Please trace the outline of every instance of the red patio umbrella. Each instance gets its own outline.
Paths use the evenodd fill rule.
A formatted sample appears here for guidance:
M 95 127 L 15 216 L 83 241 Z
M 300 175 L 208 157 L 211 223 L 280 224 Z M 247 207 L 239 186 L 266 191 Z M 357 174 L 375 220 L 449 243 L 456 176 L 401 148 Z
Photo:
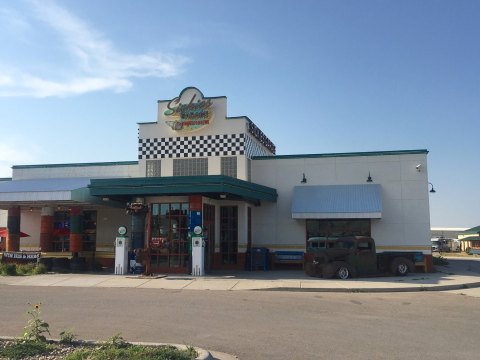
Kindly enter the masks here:
M 1 230 L 0 228 L 0 237 L 7 237 L 7 230 L 6 228 L 2 228 Z M 31 236 L 23 232 L 20 232 L 20 237 L 28 237 Z

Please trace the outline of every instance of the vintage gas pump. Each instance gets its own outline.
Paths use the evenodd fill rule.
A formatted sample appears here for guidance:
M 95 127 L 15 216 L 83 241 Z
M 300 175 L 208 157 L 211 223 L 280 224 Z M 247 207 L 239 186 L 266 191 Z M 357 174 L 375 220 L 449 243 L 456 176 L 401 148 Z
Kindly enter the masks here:
M 129 258 L 128 254 L 129 248 L 129 239 L 126 235 L 127 231 L 126 227 L 122 226 L 118 230 L 118 235 L 115 241 L 115 274 L 122 275 L 127 274 L 128 270 L 128 262 Z
M 204 249 L 205 245 L 204 244 L 202 222 L 202 213 L 199 211 L 191 211 L 190 218 L 190 224 L 192 247 L 192 276 L 204 276 Z

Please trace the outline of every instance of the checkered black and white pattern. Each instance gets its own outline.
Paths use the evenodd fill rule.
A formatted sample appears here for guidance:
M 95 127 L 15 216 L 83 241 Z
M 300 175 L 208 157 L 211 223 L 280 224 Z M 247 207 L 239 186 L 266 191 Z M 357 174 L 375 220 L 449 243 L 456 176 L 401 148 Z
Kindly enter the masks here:
M 208 157 L 213 156 L 228 156 L 241 155 L 245 154 L 245 134 L 227 134 L 223 135 L 212 135 L 185 137 L 157 138 L 145 139 L 139 139 L 138 156 L 139 160 L 146 159 L 173 158 Z

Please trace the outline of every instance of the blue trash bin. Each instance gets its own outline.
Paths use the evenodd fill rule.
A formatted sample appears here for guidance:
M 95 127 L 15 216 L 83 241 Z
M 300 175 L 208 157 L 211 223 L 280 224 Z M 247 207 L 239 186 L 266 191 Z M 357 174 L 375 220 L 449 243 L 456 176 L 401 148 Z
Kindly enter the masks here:
M 258 247 L 260 248 L 252 248 L 250 249 L 249 264 L 249 269 L 250 271 L 257 270 L 264 270 L 264 271 L 268 270 L 269 258 L 269 249 L 267 248 L 262 248 Z

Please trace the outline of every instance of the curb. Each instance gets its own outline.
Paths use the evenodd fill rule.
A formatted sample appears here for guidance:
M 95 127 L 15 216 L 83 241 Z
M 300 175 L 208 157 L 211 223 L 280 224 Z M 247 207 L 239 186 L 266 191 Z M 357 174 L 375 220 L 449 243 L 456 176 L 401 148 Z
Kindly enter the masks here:
M 372 293 L 405 292 L 443 291 L 476 288 L 480 287 L 480 282 L 473 282 L 475 283 L 447 285 L 429 286 L 421 286 L 398 288 L 305 288 L 287 287 L 283 287 L 260 289 L 253 289 L 250 291 L 278 291 L 301 292 L 314 292 L 347 293 Z

